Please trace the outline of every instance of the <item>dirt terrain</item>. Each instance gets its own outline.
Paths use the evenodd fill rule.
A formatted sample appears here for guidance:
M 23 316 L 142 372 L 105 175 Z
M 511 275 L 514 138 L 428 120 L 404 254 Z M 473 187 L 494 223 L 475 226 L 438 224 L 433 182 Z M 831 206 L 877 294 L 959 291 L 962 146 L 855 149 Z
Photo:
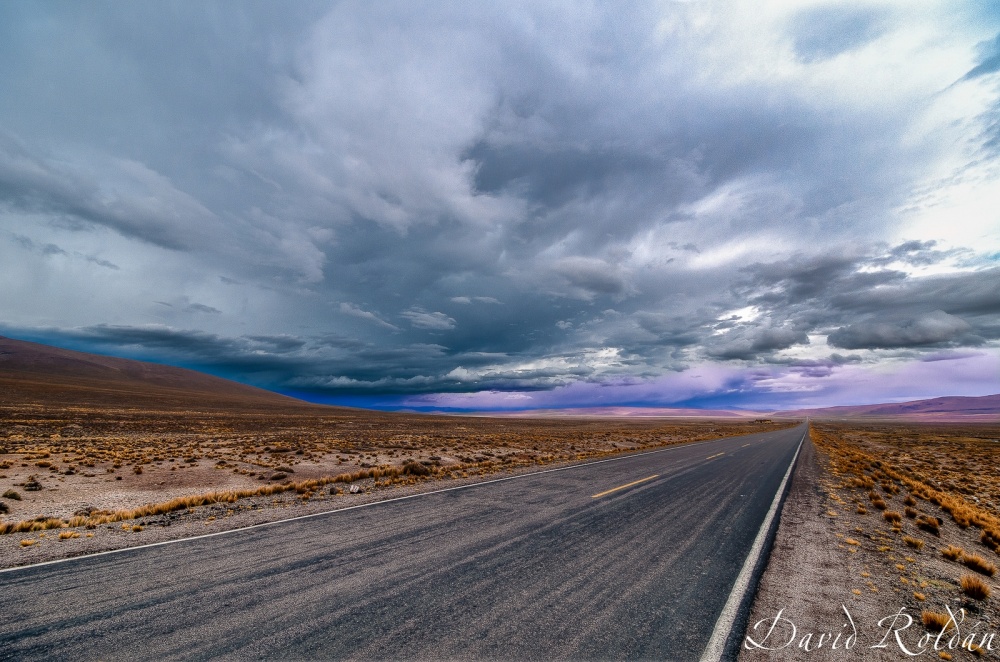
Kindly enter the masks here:
M 1000 611 L 996 603 L 1000 504 L 1000 424 L 929 425 L 882 423 L 822 423 L 812 426 L 812 445 L 806 445 L 795 473 L 776 541 L 751 614 L 741 660 L 869 660 L 997 658 L 1000 645 Z

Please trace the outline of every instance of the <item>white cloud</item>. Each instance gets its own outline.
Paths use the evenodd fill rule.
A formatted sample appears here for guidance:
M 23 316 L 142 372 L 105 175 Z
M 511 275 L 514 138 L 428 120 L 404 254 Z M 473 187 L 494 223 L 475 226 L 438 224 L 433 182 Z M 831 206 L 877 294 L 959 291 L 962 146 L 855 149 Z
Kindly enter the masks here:
M 374 313 L 365 310 L 353 304 L 345 302 L 341 302 L 339 306 L 340 311 L 345 314 L 372 322 L 383 327 L 394 330 L 399 328 L 384 320 Z
M 401 313 L 401 316 L 409 320 L 412 326 L 419 329 L 438 330 L 449 330 L 454 329 L 457 321 L 441 312 L 428 312 L 418 308 L 412 308 Z

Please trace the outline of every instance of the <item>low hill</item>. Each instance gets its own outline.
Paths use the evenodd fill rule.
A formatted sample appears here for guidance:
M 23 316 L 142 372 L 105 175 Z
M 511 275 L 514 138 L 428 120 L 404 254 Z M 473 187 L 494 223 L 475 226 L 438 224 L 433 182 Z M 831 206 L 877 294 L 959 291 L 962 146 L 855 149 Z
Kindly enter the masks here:
M 146 362 L 105 356 L 58 348 L 42 344 L 0 337 L 0 406 L 44 405 L 182 410 L 189 409 L 300 409 L 321 407 L 272 392 L 191 370 Z

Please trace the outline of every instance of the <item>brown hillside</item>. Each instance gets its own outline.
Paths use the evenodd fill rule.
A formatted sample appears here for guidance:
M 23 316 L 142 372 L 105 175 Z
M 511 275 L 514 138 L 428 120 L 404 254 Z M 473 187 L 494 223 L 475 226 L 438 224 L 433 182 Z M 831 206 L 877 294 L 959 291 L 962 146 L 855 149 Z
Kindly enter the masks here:
M 320 407 L 268 391 L 190 370 L 146 362 L 104 356 L 58 348 L 36 343 L 0 337 L 0 406 L 44 405 L 157 409 L 214 409 L 218 408 L 283 409 L 315 409 Z

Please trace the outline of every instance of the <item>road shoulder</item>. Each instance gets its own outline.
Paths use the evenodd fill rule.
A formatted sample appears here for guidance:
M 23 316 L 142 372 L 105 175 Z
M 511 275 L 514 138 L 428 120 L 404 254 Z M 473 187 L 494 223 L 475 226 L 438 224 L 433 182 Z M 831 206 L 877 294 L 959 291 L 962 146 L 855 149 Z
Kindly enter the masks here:
M 880 650 L 859 650 L 863 643 L 856 643 L 852 650 L 834 649 L 827 646 L 806 652 L 798 646 L 802 637 L 811 632 L 849 635 L 851 629 L 841 605 L 846 605 L 853 619 L 865 623 L 876 623 L 882 616 L 879 601 L 859 600 L 852 590 L 853 578 L 860 578 L 864 570 L 838 542 L 834 518 L 830 516 L 830 481 L 822 465 L 826 460 L 808 437 L 803 444 L 767 566 L 761 578 L 752 608 L 739 660 L 748 662 L 801 659 L 817 660 L 882 659 L 900 659 L 899 655 L 882 655 Z M 780 612 L 780 620 L 769 638 L 765 636 Z M 760 643 L 764 648 L 747 648 L 749 640 Z

